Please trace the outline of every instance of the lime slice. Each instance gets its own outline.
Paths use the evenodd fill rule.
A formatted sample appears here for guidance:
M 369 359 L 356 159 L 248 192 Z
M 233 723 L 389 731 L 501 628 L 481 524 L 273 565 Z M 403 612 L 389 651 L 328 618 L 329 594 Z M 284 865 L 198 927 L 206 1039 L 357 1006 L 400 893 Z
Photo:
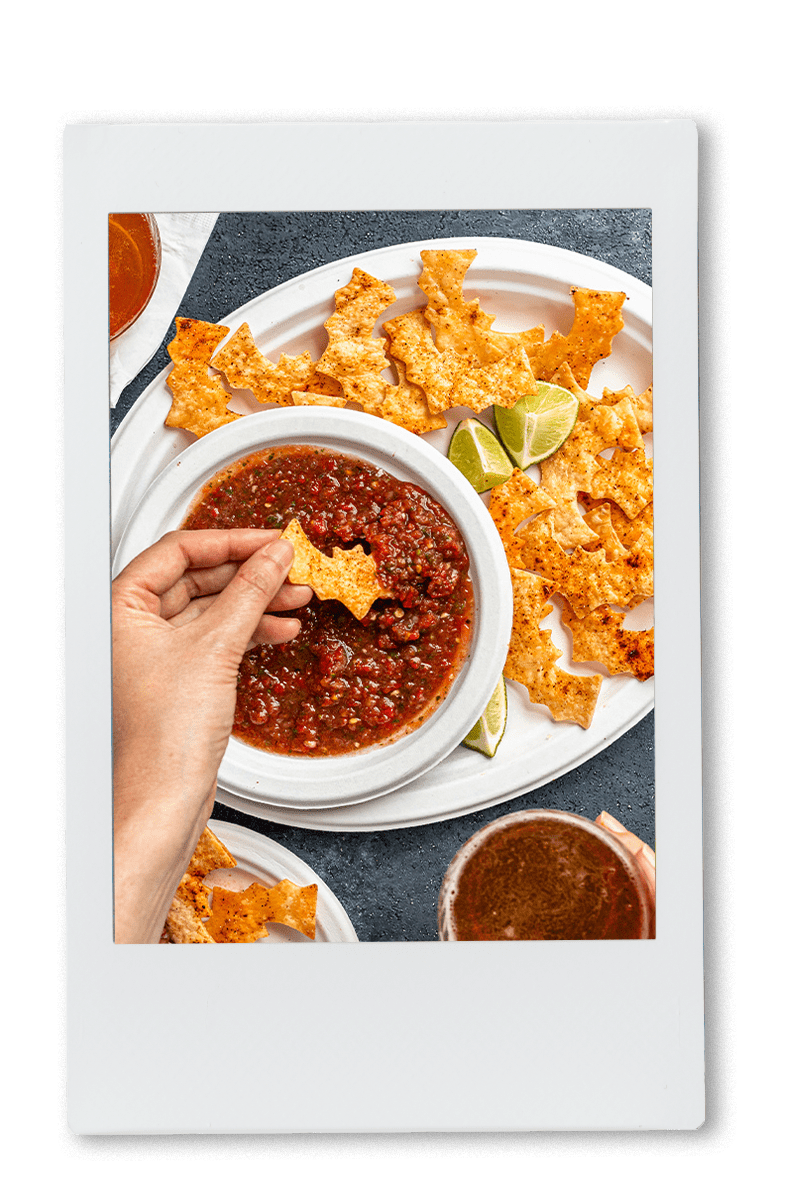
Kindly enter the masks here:
M 490 758 L 494 756 L 505 731 L 507 718 L 507 696 L 505 682 L 503 676 L 499 681 L 493 694 L 484 712 L 462 743 L 466 747 L 476 750 Z
M 541 382 L 536 395 L 523 396 L 510 410 L 494 405 L 494 421 L 500 438 L 513 462 L 522 469 L 539 462 L 556 452 L 574 429 L 580 402 L 567 390 L 552 384 Z
M 448 450 L 449 459 L 480 494 L 505 482 L 512 475 L 513 467 L 506 452 L 493 432 L 482 422 L 475 418 L 468 418 L 458 424 L 452 436 Z

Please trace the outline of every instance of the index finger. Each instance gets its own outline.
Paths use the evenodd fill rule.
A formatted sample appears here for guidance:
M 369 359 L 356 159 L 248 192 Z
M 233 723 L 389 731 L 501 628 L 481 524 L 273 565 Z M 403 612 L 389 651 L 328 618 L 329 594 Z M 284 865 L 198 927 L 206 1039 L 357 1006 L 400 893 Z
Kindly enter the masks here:
M 150 547 L 139 554 L 116 576 L 116 583 L 132 583 L 159 597 L 177 583 L 188 569 L 215 567 L 230 562 L 243 562 L 259 549 L 280 537 L 280 530 L 241 529 L 209 530 L 181 530 L 166 534 Z

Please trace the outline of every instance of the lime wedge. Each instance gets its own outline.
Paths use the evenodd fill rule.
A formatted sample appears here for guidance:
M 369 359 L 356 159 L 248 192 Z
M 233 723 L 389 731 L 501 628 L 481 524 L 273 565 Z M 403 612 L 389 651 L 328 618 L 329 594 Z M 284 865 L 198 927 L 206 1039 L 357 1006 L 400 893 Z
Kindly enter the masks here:
M 463 741 L 464 746 L 480 752 L 490 758 L 494 756 L 505 731 L 507 718 L 507 696 L 505 682 L 503 676 L 499 681 L 493 694 L 483 714 Z
M 475 418 L 468 418 L 458 424 L 452 436 L 448 450 L 449 459 L 480 494 L 505 482 L 512 475 L 513 467 L 506 452 L 493 432 L 482 422 Z
M 580 402 L 567 390 L 552 384 L 541 382 L 536 395 L 523 396 L 510 410 L 494 405 L 494 421 L 500 438 L 513 462 L 522 469 L 539 462 L 556 452 L 574 429 Z

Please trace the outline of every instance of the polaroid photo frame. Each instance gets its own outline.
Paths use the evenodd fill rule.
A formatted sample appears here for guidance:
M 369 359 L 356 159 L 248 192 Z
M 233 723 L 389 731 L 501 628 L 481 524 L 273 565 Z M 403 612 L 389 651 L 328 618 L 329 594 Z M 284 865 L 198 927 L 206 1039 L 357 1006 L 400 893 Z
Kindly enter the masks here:
M 65 137 L 68 952 L 68 1098 L 70 1128 L 83 1134 L 480 1131 L 694 1129 L 704 1120 L 700 645 L 698 488 L 697 137 L 692 121 L 501 123 L 72 126 Z M 656 576 L 655 777 L 659 853 L 657 937 L 632 941 L 485 943 L 375 942 L 271 948 L 273 956 L 235 947 L 219 951 L 113 944 L 112 787 L 109 582 L 111 577 L 106 224 L 108 212 L 342 212 L 649 209 L 652 232 L 654 379 L 660 409 L 654 432 Z

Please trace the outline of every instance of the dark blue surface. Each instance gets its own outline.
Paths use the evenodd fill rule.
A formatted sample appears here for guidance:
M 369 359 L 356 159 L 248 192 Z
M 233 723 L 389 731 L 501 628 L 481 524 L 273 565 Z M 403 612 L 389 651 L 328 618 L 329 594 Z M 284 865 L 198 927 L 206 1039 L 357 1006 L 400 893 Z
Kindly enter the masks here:
M 258 820 L 217 803 L 213 815 L 262 832 L 297 854 L 325 880 L 346 908 L 361 941 L 437 940 L 436 899 L 446 867 L 458 849 L 478 828 L 501 815 L 524 808 L 555 808 L 579 813 L 593 819 L 604 808 L 651 845 L 655 844 L 654 787 L 654 724 L 652 714 L 588 762 L 537 791 L 471 815 L 431 825 L 373 833 L 313 832 Z M 220 215 L 177 314 L 214 322 L 275 285 L 324 263 L 381 246 L 427 238 L 468 235 L 510 237 L 564 247 L 612 264 L 646 283 L 651 283 L 651 214 L 646 210 L 473 211 L 469 212 L 239 213 Z M 174 334 L 174 324 L 153 359 L 123 392 L 110 420 L 113 432 L 150 382 L 170 363 L 165 347 Z

